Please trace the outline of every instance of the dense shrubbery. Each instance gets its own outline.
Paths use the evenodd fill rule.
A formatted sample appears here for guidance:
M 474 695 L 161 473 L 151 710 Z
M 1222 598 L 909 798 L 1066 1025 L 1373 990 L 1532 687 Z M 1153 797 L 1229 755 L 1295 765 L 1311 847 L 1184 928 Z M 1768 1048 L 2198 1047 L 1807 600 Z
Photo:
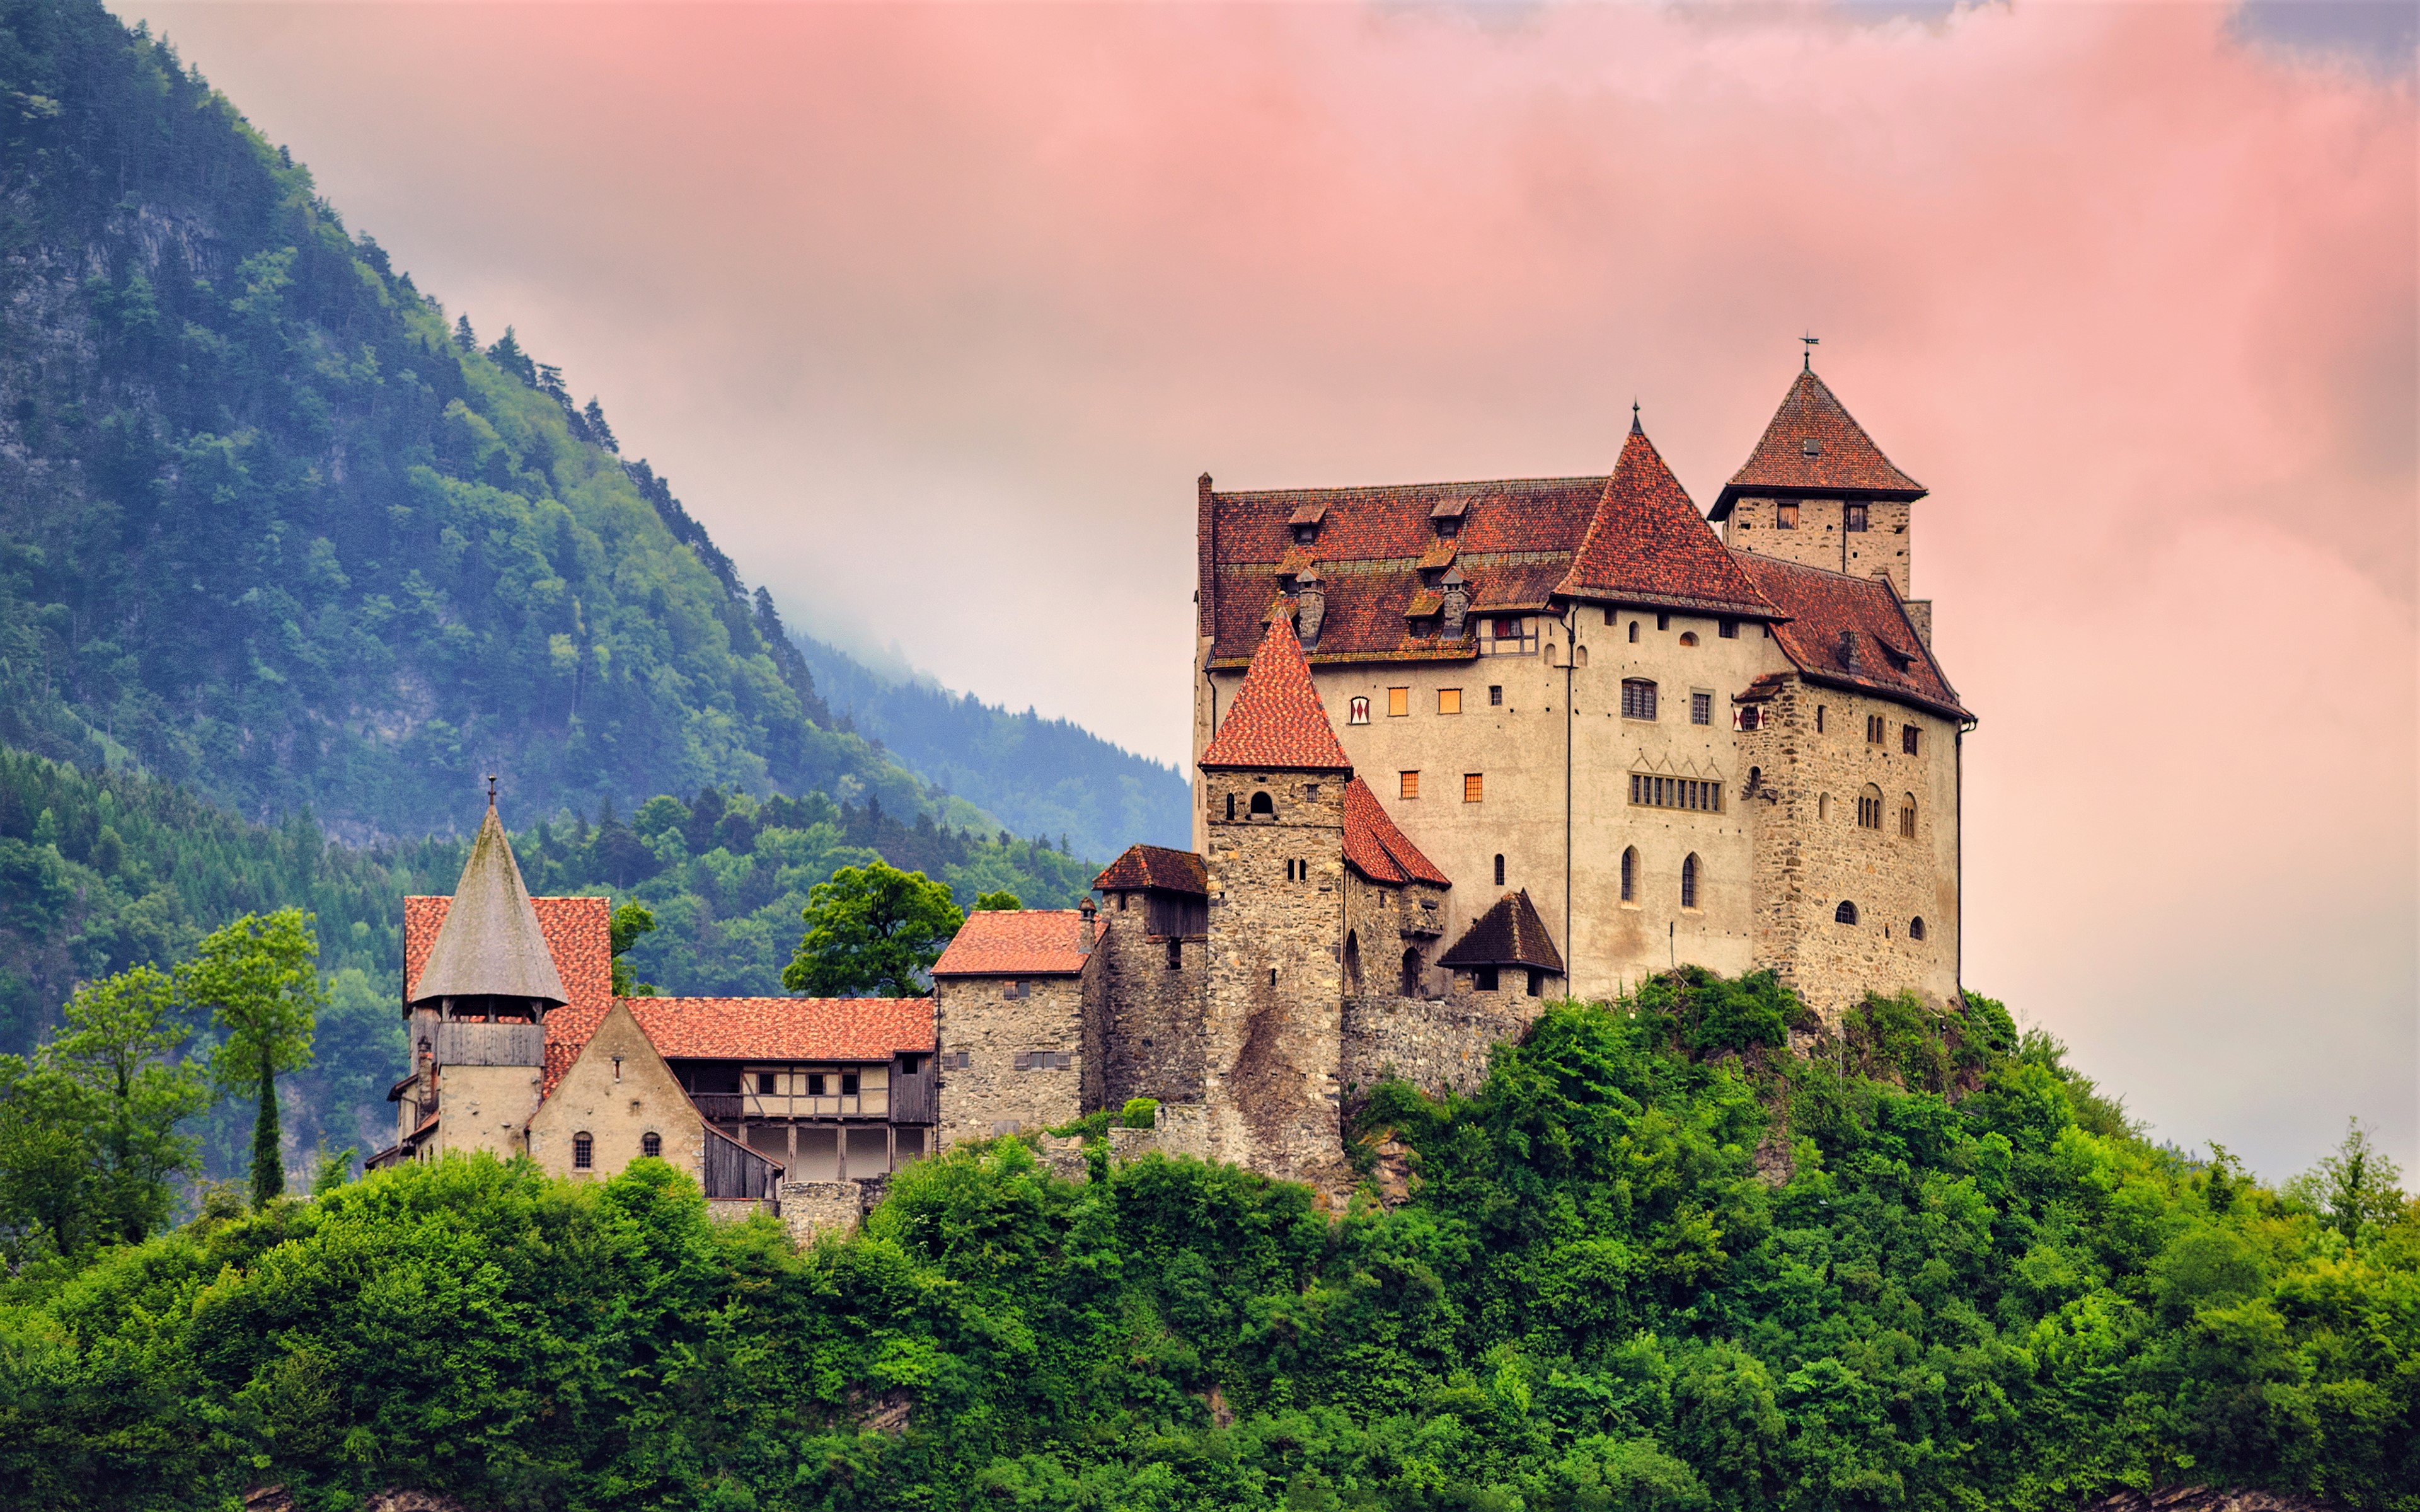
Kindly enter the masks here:
M 2115 1487 L 2186 1479 L 2314 1488 L 2360 1506 L 2420 1506 L 2420 1214 L 2369 1184 L 2328 1211 L 2145 1145 L 2040 1035 L 2021 1039 L 1988 1001 L 1944 1021 L 1909 1003 L 1874 1004 L 1806 1056 L 1772 1029 L 1796 1007 L 1769 984 L 1690 976 L 1655 983 L 1625 1009 L 1558 1008 L 1470 1099 L 1436 1103 L 1388 1086 L 1362 1109 L 1361 1136 L 1397 1135 L 1417 1152 L 1412 1202 L 1323 1214 L 1307 1189 L 1157 1157 L 1064 1183 L 1014 1142 L 955 1152 L 904 1174 L 861 1239 L 795 1255 L 768 1221 L 714 1227 L 689 1182 L 649 1163 L 598 1187 L 479 1161 L 410 1169 L 107 1253 L 81 1271 L 27 1271 L 0 1297 L 0 1493 L 19 1506 L 197 1505 L 272 1479 L 330 1508 L 389 1484 L 455 1489 L 478 1505 L 798 1507 L 2055 1507 Z

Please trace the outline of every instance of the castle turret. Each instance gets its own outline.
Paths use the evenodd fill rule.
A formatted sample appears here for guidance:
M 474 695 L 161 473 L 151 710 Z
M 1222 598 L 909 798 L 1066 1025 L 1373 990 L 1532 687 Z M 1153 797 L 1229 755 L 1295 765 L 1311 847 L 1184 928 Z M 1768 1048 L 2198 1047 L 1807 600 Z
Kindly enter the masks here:
M 1912 504 L 1928 491 L 1890 462 L 1809 365 L 1795 379 L 1746 463 L 1724 486 L 1709 517 L 1724 528 L 1726 544 L 1737 549 L 1867 578 L 1886 576 L 1902 598 L 1912 592 Z
M 1353 770 L 1318 696 L 1291 622 L 1273 618 L 1231 706 L 1200 760 L 1207 811 L 1208 971 L 1203 1052 L 1208 1132 L 1216 1153 L 1266 1172 L 1341 1191 L 1346 1173 L 1342 1160 L 1340 1062 L 1345 790 Z
M 414 1150 L 485 1149 L 507 1155 L 523 1150 L 528 1122 L 539 1103 L 546 1046 L 545 1014 L 569 999 L 497 812 L 491 779 L 488 808 L 459 881 L 405 1006 L 415 1061 L 409 1109 L 418 1117 L 400 1142 Z

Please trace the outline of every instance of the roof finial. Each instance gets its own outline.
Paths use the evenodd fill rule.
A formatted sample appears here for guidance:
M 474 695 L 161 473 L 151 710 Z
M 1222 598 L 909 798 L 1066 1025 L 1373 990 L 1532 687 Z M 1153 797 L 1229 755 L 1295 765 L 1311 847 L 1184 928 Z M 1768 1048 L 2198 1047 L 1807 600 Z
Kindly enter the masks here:
M 1634 397 L 1633 409 L 1633 421 L 1631 428 L 1631 434 L 1643 434 L 1639 419 L 1640 403 Z
M 488 789 L 488 805 L 490 810 L 495 810 L 497 798 L 497 783 L 498 779 L 496 774 L 487 774 Z
M 1810 333 L 1803 335 L 1801 339 L 1805 347 L 1803 354 L 1803 370 L 1811 373 L 1811 349 L 1813 346 L 1820 344 L 1820 339 Z

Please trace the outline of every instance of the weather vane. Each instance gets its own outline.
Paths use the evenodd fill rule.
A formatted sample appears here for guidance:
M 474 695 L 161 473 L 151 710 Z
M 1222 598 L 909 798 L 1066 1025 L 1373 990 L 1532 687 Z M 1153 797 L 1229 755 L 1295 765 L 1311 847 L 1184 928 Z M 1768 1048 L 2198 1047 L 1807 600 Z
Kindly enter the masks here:
M 487 774 L 488 797 L 490 808 L 494 807 L 497 795 L 497 774 Z
M 1820 344 L 1820 339 L 1810 333 L 1801 336 L 1807 351 L 1803 352 L 1803 363 L 1805 370 L 1811 372 L 1811 349 L 1813 346 Z

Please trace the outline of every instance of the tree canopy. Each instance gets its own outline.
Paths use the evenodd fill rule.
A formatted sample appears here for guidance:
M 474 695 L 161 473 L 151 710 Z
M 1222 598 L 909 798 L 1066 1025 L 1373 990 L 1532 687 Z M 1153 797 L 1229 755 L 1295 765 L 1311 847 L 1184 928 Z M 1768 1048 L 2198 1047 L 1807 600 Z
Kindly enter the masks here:
M 820 996 L 875 993 L 896 996 L 914 996 L 924 990 L 924 977 L 965 919 L 947 888 L 916 872 L 906 872 L 877 860 L 861 867 L 845 868 L 814 888 L 801 916 L 808 928 L 781 980 L 789 990 Z

